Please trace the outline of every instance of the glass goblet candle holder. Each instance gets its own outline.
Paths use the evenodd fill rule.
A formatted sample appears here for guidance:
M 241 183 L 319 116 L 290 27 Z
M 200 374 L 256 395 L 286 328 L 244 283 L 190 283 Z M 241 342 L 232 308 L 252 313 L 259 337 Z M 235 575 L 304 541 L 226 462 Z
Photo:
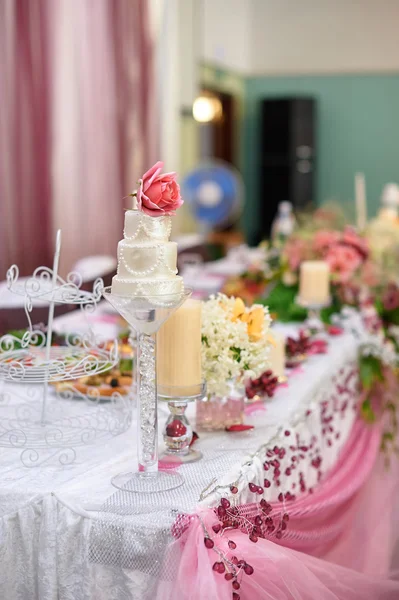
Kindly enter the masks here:
M 165 425 L 163 432 L 163 437 L 166 449 L 162 457 L 165 462 L 172 462 L 181 463 L 192 462 L 200 459 L 203 453 L 190 447 L 193 436 L 193 431 L 190 423 L 186 415 L 186 410 L 189 403 L 203 398 L 206 393 L 206 385 L 204 382 L 198 385 L 176 386 L 158 386 L 158 397 L 160 401 L 167 402 L 170 413 Z
M 299 295 L 295 301 L 297 305 L 307 310 L 308 315 L 306 320 L 304 324 L 311 332 L 319 332 L 324 331 L 324 324 L 321 318 L 321 309 L 331 306 L 331 297 L 329 297 L 324 301 L 314 301 L 302 299 Z

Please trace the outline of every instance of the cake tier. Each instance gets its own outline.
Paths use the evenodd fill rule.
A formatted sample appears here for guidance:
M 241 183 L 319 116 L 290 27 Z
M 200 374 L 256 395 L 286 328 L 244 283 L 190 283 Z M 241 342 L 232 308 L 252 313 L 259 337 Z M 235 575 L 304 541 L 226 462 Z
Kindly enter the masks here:
M 162 279 L 141 279 L 123 278 L 118 275 L 114 275 L 112 282 L 112 293 L 127 296 L 143 297 L 147 298 L 151 296 L 164 295 L 172 295 L 181 294 L 184 289 L 183 281 L 182 277 L 178 276 Z
M 171 232 L 171 216 L 151 217 L 137 210 L 130 210 L 125 212 L 124 238 L 132 242 L 140 243 L 151 242 L 165 242 L 169 240 Z
M 174 242 L 167 242 L 155 244 L 133 244 L 128 240 L 123 240 L 118 243 L 118 275 L 125 278 L 158 279 L 163 279 L 176 276 L 177 272 L 176 264 L 177 262 L 177 244 Z

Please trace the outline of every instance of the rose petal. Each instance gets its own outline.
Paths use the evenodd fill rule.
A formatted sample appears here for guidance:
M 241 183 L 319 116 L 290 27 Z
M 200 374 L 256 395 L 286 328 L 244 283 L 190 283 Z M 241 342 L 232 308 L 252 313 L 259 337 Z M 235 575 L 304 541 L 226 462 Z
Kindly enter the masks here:
M 161 174 L 163 166 L 163 162 L 159 161 L 144 174 L 142 178 L 143 184 L 143 190 L 146 191 L 152 184 L 157 177 Z
M 162 195 L 161 184 L 158 182 L 154 182 L 145 192 L 145 196 L 143 196 L 142 201 L 144 203 L 146 202 L 146 198 L 148 198 L 150 202 L 157 206 L 162 197 Z
M 254 426 L 252 425 L 238 424 L 236 425 L 231 425 L 231 426 L 226 428 L 226 431 L 231 432 L 240 432 L 249 430 L 254 429 Z

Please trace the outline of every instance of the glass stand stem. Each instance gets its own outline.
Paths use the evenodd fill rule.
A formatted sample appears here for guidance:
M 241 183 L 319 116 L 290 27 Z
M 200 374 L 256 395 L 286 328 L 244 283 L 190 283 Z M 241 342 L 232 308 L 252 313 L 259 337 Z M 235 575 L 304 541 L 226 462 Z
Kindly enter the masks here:
M 137 352 L 138 356 L 137 361 L 137 406 L 138 460 L 140 473 L 150 475 L 158 472 L 158 436 L 157 403 L 156 360 L 156 335 L 138 334 Z
M 319 308 L 309 308 L 308 315 L 308 317 L 309 321 L 316 322 L 316 323 L 321 321 L 321 312 Z

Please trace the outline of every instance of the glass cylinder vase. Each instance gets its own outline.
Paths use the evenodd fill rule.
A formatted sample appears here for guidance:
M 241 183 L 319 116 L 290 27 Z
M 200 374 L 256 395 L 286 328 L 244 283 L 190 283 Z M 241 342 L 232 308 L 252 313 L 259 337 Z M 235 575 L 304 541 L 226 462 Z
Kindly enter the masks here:
M 244 386 L 235 382 L 228 382 L 229 388 L 227 394 L 223 396 L 213 394 L 209 394 L 196 402 L 196 429 L 209 431 L 222 430 L 230 427 L 234 425 L 242 424 L 244 420 L 245 392 Z

